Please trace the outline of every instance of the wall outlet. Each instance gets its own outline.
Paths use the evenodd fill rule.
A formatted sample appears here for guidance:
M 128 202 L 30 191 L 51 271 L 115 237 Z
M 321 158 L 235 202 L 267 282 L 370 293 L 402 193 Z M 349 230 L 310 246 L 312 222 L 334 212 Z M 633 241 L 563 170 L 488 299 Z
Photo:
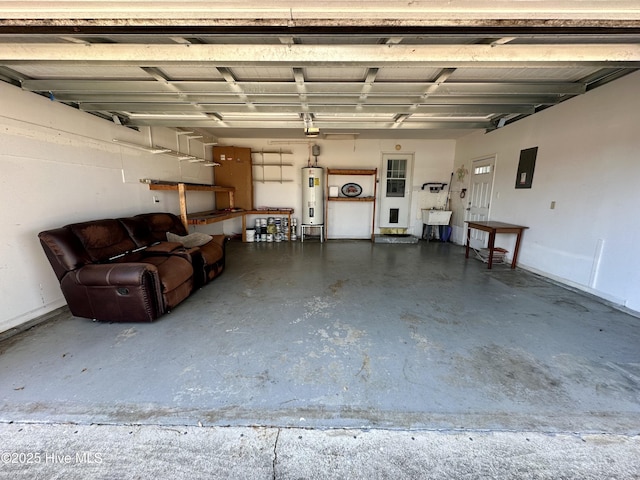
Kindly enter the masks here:
M 153 198 L 153 203 L 160 203 L 160 201 L 159 197 L 154 195 Z

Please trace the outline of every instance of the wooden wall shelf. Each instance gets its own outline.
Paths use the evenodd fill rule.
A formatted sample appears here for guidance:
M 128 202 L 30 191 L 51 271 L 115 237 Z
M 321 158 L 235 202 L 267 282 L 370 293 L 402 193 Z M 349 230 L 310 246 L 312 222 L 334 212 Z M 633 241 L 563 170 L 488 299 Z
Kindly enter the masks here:
M 372 175 L 377 174 L 377 169 L 327 169 L 327 174 L 330 175 Z
M 329 196 L 328 201 L 353 202 L 373 202 L 375 201 L 375 197 L 369 196 L 371 197 L 330 197 Z
M 327 169 L 327 176 L 325 184 L 326 189 L 325 220 L 325 229 L 324 227 L 325 240 L 328 236 L 328 202 L 368 202 L 373 203 L 371 230 L 371 240 L 375 240 L 375 203 L 377 196 L 377 169 Z M 373 176 L 373 196 L 359 197 L 348 197 L 344 196 L 332 197 L 329 196 L 329 177 L 330 175 Z
M 177 191 L 179 189 L 179 185 L 184 185 L 185 191 L 199 191 L 222 192 L 234 192 L 236 188 L 230 187 L 225 187 L 212 185 L 200 184 L 185 183 L 177 182 L 168 182 L 164 183 L 153 183 L 149 184 L 150 190 L 173 190 Z
M 179 195 L 180 216 L 183 224 L 187 230 L 189 225 L 200 225 L 218 222 L 234 217 L 228 214 L 237 213 L 232 211 L 234 208 L 234 200 L 235 188 L 212 185 L 177 182 L 153 182 L 149 184 L 149 190 L 177 191 Z M 186 191 L 198 191 L 220 193 L 228 193 L 229 211 L 217 212 L 222 215 L 215 215 L 213 211 L 201 212 L 197 214 L 188 214 Z
M 254 178 L 254 182 L 265 183 L 280 183 L 293 182 L 294 180 L 284 178 L 283 167 L 292 167 L 295 165 L 291 162 L 283 162 L 283 155 L 292 155 L 292 152 L 279 149 L 277 150 L 268 150 L 252 151 L 251 155 L 260 155 L 260 161 L 252 161 L 252 167 L 261 167 L 261 173 L 260 178 Z M 267 176 L 265 171 L 265 167 L 274 167 L 279 170 L 279 174 L 275 179 Z M 272 159 L 275 155 L 277 160 Z

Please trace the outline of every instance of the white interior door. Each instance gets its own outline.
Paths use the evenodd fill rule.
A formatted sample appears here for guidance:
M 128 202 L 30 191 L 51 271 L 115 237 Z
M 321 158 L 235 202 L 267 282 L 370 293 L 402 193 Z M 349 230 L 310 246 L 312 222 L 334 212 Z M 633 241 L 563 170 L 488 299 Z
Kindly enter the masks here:
M 470 198 L 468 203 L 467 214 L 467 220 L 474 221 L 485 221 L 489 219 L 495 166 L 495 157 L 489 157 L 484 159 L 478 160 L 473 162 L 471 178 Z M 487 232 L 471 229 L 470 246 L 477 249 L 486 248 L 488 235 Z
M 412 183 L 411 178 L 413 162 L 413 155 L 409 154 L 383 154 L 382 177 L 380 208 L 379 219 L 379 226 L 383 228 L 409 228 L 411 200 L 411 189 Z

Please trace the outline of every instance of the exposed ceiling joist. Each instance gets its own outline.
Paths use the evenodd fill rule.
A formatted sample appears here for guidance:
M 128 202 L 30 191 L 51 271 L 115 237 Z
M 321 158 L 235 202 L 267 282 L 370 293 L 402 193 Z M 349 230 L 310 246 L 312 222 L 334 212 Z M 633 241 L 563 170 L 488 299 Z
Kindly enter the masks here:
M 130 126 L 201 127 L 220 127 L 215 119 L 197 118 L 190 117 L 182 119 L 177 117 L 161 118 L 152 118 L 136 117 L 131 120 Z M 494 126 L 492 122 L 486 121 L 440 121 L 425 121 L 405 122 L 402 127 L 421 130 L 442 129 L 488 129 Z M 355 130 L 376 128 L 381 129 L 389 128 L 394 124 L 394 120 L 375 121 L 375 126 L 370 118 L 359 121 L 352 119 L 333 120 L 324 122 L 317 119 L 313 121 L 313 126 L 321 129 L 336 128 L 343 128 Z M 245 121 L 224 121 L 228 128 L 257 129 L 299 129 L 302 124 L 298 121 L 275 121 L 269 122 L 262 120 L 249 120 Z
M 143 94 L 147 93 L 154 94 L 168 91 L 167 86 L 173 86 L 175 90 L 185 95 L 207 94 L 212 95 L 244 95 L 248 96 L 295 95 L 300 93 L 297 82 L 277 82 L 273 81 L 255 82 L 183 81 L 165 81 L 161 82 L 147 81 L 105 80 L 23 80 L 22 87 L 27 90 L 39 91 L 91 93 L 92 92 L 110 92 Z M 432 82 L 379 82 L 369 85 L 367 96 L 420 96 L 433 87 L 439 87 L 432 90 L 428 95 L 457 95 L 464 94 L 525 95 L 530 94 L 553 95 L 580 94 L 585 92 L 585 85 L 580 83 L 558 82 L 497 82 L 452 82 L 444 84 Z M 306 95 L 322 95 L 361 96 L 363 86 L 362 82 L 308 82 L 304 83 Z
M 141 65 L 145 66 L 186 64 L 202 66 L 203 61 L 221 67 L 243 66 L 247 65 L 279 67 L 326 66 L 346 67 L 351 66 L 433 66 L 447 68 L 454 66 L 514 67 L 549 66 L 573 66 L 577 64 L 605 67 L 633 67 L 635 62 L 640 62 L 640 44 L 571 44 L 518 45 L 514 44 L 496 45 L 356 45 L 218 45 L 202 44 L 198 45 L 112 44 L 93 44 L 89 45 L 36 43 L 38 44 L 0 44 L 0 62 L 8 65 L 21 62 L 81 62 L 88 64 Z
M 175 113 L 184 112 L 192 108 L 194 112 L 245 113 L 304 113 L 305 110 L 310 109 L 317 113 L 389 113 L 402 113 L 444 115 L 485 115 L 511 113 L 530 114 L 534 113 L 534 108 L 528 105 L 517 104 L 447 105 L 421 105 L 415 106 L 393 105 L 356 105 L 346 104 L 342 105 L 310 104 L 304 109 L 297 105 L 266 104 L 250 107 L 244 104 L 226 104 L 222 103 L 212 104 L 201 103 L 196 106 L 190 103 L 94 103 L 83 102 L 79 104 L 79 109 L 86 111 L 129 111 L 151 113 Z
M 521 104 L 545 104 L 549 105 L 558 103 L 559 95 L 512 95 L 508 96 L 488 95 L 464 95 L 458 96 L 448 95 L 446 96 L 432 96 L 425 98 L 411 98 L 411 105 L 418 101 L 423 105 L 478 105 L 491 104 L 498 105 Z M 116 103 L 128 100 L 133 103 L 139 102 L 144 105 L 151 105 L 156 102 L 165 103 L 173 101 L 182 102 L 186 100 L 177 94 L 174 99 L 170 94 L 133 94 L 103 93 L 98 92 L 93 94 L 56 93 L 53 99 L 67 103 Z M 205 95 L 197 94 L 187 96 L 188 104 L 234 104 L 233 99 L 226 95 Z M 319 104 L 331 106 L 336 105 L 345 105 L 359 100 L 355 97 L 344 95 L 322 95 L 317 99 Z M 273 95 L 260 97 L 261 104 L 272 105 L 295 103 L 300 100 L 295 96 Z M 402 99 L 394 96 L 376 96 L 374 105 L 402 105 Z

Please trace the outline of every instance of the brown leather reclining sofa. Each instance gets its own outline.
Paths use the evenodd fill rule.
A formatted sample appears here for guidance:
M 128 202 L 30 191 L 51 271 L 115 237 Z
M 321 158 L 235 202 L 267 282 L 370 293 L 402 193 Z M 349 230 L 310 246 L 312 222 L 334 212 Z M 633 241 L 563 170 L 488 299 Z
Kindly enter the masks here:
M 182 239 L 188 239 L 189 235 L 179 218 L 171 213 L 149 213 L 126 218 L 98 220 L 72 224 L 39 233 L 39 239 L 58 279 L 64 296 L 73 315 L 102 321 L 123 322 L 151 322 L 172 309 L 186 298 L 195 290 L 218 276 L 224 270 L 226 237 L 222 235 L 214 235 L 203 245 L 192 247 L 186 242 L 167 242 L 167 232 L 177 235 Z

